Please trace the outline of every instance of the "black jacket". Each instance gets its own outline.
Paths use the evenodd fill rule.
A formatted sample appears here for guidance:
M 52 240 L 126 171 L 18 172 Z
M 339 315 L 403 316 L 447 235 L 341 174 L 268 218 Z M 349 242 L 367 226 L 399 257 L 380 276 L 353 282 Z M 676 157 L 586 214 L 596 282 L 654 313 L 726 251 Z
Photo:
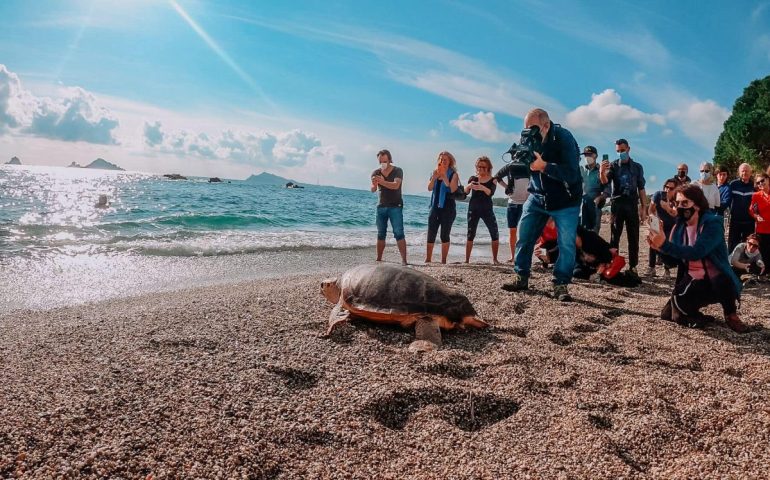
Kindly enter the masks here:
M 578 144 L 571 133 L 560 125 L 551 123 L 548 133 L 548 140 L 544 139 L 542 145 L 542 159 L 548 164 L 543 172 L 533 172 L 529 186 L 529 192 L 543 200 L 545 209 L 554 211 L 580 204 L 582 199 L 582 178 L 580 170 L 580 160 Z

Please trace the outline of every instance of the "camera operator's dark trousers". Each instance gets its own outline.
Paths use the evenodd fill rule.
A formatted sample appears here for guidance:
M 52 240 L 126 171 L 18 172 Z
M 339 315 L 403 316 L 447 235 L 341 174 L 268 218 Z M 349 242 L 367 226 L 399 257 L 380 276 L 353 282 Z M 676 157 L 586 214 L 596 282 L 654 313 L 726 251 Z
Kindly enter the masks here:
M 611 211 L 611 239 L 610 244 L 612 248 L 619 248 L 620 240 L 625 225 L 627 234 L 629 267 L 634 268 L 638 265 L 639 243 L 639 235 L 640 227 L 638 205 L 638 200 L 625 197 L 618 197 L 612 200 Z

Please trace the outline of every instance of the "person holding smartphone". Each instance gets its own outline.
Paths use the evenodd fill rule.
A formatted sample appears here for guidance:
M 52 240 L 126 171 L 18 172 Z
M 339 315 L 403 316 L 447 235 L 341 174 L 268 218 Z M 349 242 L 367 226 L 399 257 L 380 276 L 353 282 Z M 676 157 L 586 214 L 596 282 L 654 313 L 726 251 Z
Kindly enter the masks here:
M 702 327 L 706 320 L 700 309 L 715 302 L 721 304 L 727 326 L 738 333 L 746 333 L 747 327 L 738 317 L 737 304 L 743 286 L 731 268 L 724 238 L 724 228 L 722 218 L 711 212 L 702 190 L 696 184 L 677 186 L 675 200 L 677 211 L 676 223 L 668 239 L 660 223 L 657 231 L 651 229 L 647 239 L 650 247 L 677 260 L 678 268 L 675 285 L 670 298 L 661 312 L 661 319 L 676 322 L 683 326 Z
M 628 245 L 628 254 L 629 266 L 628 273 L 638 279 L 637 267 L 638 261 L 640 223 L 645 221 L 648 213 L 647 198 L 645 188 L 644 170 L 642 165 L 631 158 L 630 154 L 631 148 L 627 139 L 621 138 L 615 142 L 619 158 L 611 163 L 604 161 L 600 169 L 600 177 L 603 185 L 611 184 L 612 197 L 611 212 L 612 216 L 611 233 L 611 244 L 613 248 L 619 248 L 620 238 L 625 226 Z
M 491 239 L 491 250 L 494 264 L 499 263 L 497 258 L 499 246 L 499 230 L 494 212 L 492 198 L 496 189 L 496 180 L 492 175 L 492 163 L 488 157 L 482 156 L 477 159 L 475 165 L 476 175 L 470 177 L 465 188 L 466 194 L 471 194 L 468 207 L 467 220 L 466 263 L 469 263 L 479 220 L 483 220 L 489 232 Z
M 380 167 L 372 172 L 371 179 L 371 192 L 379 191 L 379 200 L 376 213 L 377 236 L 376 253 L 376 261 L 381 261 L 386 241 L 388 220 L 390 221 L 399 252 L 402 260 L 402 264 L 407 265 L 407 253 L 403 222 L 403 202 L 401 188 L 403 177 L 402 169 L 393 165 L 391 154 L 386 148 L 376 153 Z
M 456 216 L 456 202 L 453 195 L 458 188 L 459 177 L 456 171 L 456 159 L 449 151 L 441 151 L 438 156 L 436 167 L 433 171 L 426 188 L 431 192 L 431 208 L 429 213 L 425 263 L 431 263 L 436 238 L 440 228 L 441 251 L 441 262 L 446 263 L 450 245 L 450 235 L 452 226 Z
M 675 223 L 677 213 L 673 204 L 675 197 L 675 190 L 678 184 L 676 178 L 666 180 L 662 190 L 654 193 L 649 207 L 650 219 L 650 230 L 657 230 L 659 223 L 662 224 L 664 234 L 668 237 Z M 656 269 L 657 259 L 660 256 L 664 266 L 664 278 L 670 278 L 670 268 L 675 265 L 675 261 L 660 254 L 655 249 L 651 248 L 649 250 L 647 276 L 654 277 L 657 275 Z

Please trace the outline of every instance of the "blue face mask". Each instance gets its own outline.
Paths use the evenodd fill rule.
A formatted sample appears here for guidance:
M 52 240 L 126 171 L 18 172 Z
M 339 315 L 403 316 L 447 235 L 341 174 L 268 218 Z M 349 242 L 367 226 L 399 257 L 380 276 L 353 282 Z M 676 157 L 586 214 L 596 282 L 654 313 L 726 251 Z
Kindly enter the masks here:
M 628 152 L 619 152 L 619 156 L 620 160 L 624 162 L 628 161 L 630 157 Z

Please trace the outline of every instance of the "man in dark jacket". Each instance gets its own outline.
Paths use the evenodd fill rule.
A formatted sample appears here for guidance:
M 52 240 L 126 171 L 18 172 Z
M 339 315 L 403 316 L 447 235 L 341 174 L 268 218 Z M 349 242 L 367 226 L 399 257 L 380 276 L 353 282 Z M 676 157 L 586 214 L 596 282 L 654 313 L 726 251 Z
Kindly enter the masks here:
M 601 213 L 608 196 L 605 186 L 601 182 L 599 172 L 599 166 L 597 162 L 598 153 L 596 147 L 592 146 L 586 146 L 582 154 L 586 160 L 586 165 L 580 169 L 583 183 L 583 198 L 580 225 L 586 229 L 599 233 L 601 225 Z
M 503 290 L 516 291 L 528 289 L 534 244 L 540 235 L 549 217 L 554 219 L 558 233 L 559 257 L 554 266 L 554 297 L 562 301 L 570 301 L 567 285 L 571 282 L 575 262 L 576 248 L 575 244 L 582 197 L 582 180 L 580 170 L 579 148 L 572 134 L 564 128 L 551 122 L 547 112 L 538 108 L 530 111 L 525 118 L 525 128 L 537 126 L 542 137 L 542 151 L 534 153 L 535 159 L 529 166 L 532 174 L 528 190 L 530 195 L 523 207 L 523 212 L 519 224 L 514 263 L 516 274 L 513 282 L 503 285 Z
M 603 161 L 600 170 L 600 177 L 603 184 L 611 183 L 612 188 L 611 221 L 611 244 L 613 248 L 619 248 L 620 239 L 625 225 L 628 241 L 629 273 L 638 278 L 636 268 L 638 261 L 640 222 L 646 221 L 648 209 L 643 166 L 635 161 L 630 157 L 630 147 L 627 140 L 621 138 L 616 141 L 616 148 L 619 158 L 610 164 Z
M 754 221 L 749 212 L 752 195 L 754 194 L 754 185 L 752 179 L 752 168 L 748 163 L 742 163 L 738 169 L 738 178 L 729 183 L 732 196 L 732 203 L 730 207 L 730 214 L 728 240 L 728 249 L 731 253 L 738 244 L 743 242 L 749 234 L 754 233 L 755 225 Z

